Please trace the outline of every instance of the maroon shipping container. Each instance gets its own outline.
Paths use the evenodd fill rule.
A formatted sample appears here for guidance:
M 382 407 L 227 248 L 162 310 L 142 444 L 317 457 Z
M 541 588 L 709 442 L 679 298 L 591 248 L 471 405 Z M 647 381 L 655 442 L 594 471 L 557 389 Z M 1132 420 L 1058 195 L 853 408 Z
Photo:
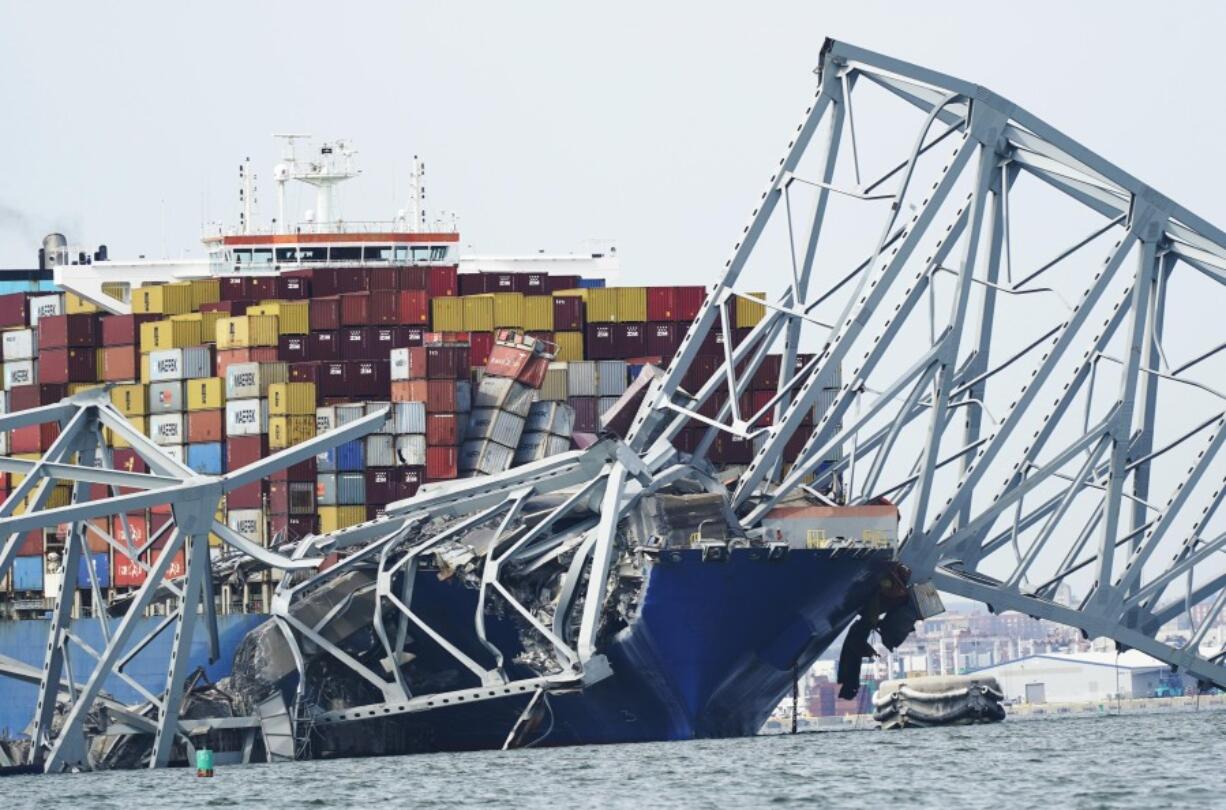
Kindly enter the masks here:
M 337 296 L 341 292 L 339 278 L 340 271 L 336 268 L 324 267 L 312 268 L 311 289 L 313 297 L 326 297 Z
M 682 379 L 682 388 L 691 393 L 697 393 L 701 388 L 714 374 L 720 363 L 720 358 L 708 355 L 698 355 L 688 367 Z
M 270 513 L 288 514 L 290 498 L 289 493 L 289 485 L 287 481 L 270 480 L 267 487 L 268 497 L 268 509 Z
M 249 277 L 247 286 L 249 299 L 259 301 L 277 299 L 279 284 L 277 275 Z
M 60 429 L 58 422 L 47 422 L 13 429 L 10 433 L 10 452 L 14 454 L 37 453 L 42 453 L 48 450 L 59 434 Z
M 365 269 L 343 268 L 338 270 L 337 279 L 340 294 L 366 292 L 369 288 L 369 275 Z
M 412 466 L 397 468 L 395 472 L 397 480 L 396 495 L 397 499 L 404 499 L 414 497 L 417 493 L 425 478 L 425 471 L 423 467 Z
M 437 266 L 427 268 L 426 281 L 426 290 L 431 298 L 455 296 L 458 294 L 458 266 Z
M 339 361 L 337 362 L 326 362 L 321 364 L 317 386 L 318 396 L 329 397 L 345 397 L 349 391 L 345 380 L 347 363 Z
M 377 267 L 369 270 L 368 289 L 373 292 L 380 291 L 394 291 L 399 289 L 399 277 L 398 268 L 394 267 Z
M 28 298 L 25 293 L 14 293 L 10 294 L 0 295 L 0 328 L 19 328 L 27 325 L 29 312 Z
M 753 389 L 773 392 L 777 390 L 780 377 L 782 356 L 775 354 L 769 354 L 764 358 L 753 376 L 751 385 Z
M 385 505 L 398 499 L 398 482 L 394 468 L 367 468 L 365 472 L 365 499 L 367 504 Z
M 226 441 L 226 470 L 235 470 L 259 460 L 268 454 L 267 436 L 263 435 L 254 436 L 228 437 Z M 227 508 L 245 508 L 254 509 L 263 508 L 263 497 L 265 493 L 265 481 L 257 481 L 230 491 L 226 496 Z
M 248 276 L 227 276 L 220 279 L 219 290 L 219 297 L 220 301 L 250 300 L 252 296 L 249 291 Z
M 424 345 L 425 341 L 425 336 L 428 332 L 427 328 L 419 326 L 402 326 L 407 342 L 407 346 L 417 346 Z
M 95 350 L 91 348 L 68 348 L 64 349 L 50 349 L 40 352 L 38 368 L 39 381 L 50 383 L 90 382 L 96 380 L 96 363 Z
M 299 363 L 294 363 L 289 365 L 289 381 L 294 382 L 309 382 L 315 384 L 318 390 L 320 378 L 320 371 L 323 364 L 319 362 L 303 362 Z
M 73 347 L 92 347 L 98 345 L 99 336 L 98 323 L 98 316 L 93 314 L 48 315 L 40 318 L 37 329 L 38 337 L 38 345 L 40 349 L 49 349 Z
M 278 298 L 289 300 L 298 300 L 310 298 L 312 270 L 294 271 L 283 274 L 278 278 Z
M 584 319 L 584 302 L 579 296 L 553 296 L 553 307 L 554 327 L 555 331 L 578 331 L 583 329 Z
M 310 359 L 318 361 L 335 361 L 341 359 L 341 343 L 339 331 L 312 331 L 309 337 L 310 351 Z
M 415 345 L 419 345 L 423 329 L 404 326 L 389 326 L 385 327 L 371 327 L 372 356 L 376 359 L 385 359 L 389 357 L 392 349 L 409 347 Z M 415 330 L 418 342 L 414 343 L 412 339 Z
M 373 521 L 385 517 L 387 512 L 386 505 L 369 503 L 365 506 L 365 516 L 367 521 Z
M 345 362 L 344 384 L 353 397 L 372 397 L 388 399 L 390 395 L 389 361 L 384 360 L 361 360 Z
M 309 327 L 312 332 L 321 331 L 327 331 L 339 329 L 341 325 L 341 304 L 339 296 L 319 297 L 310 299 L 309 308 Z
M 301 539 L 316 532 L 316 515 L 299 515 L 279 513 L 270 513 L 269 518 L 269 529 L 273 535 L 281 533 L 287 542 L 292 542 Z
M 548 294 L 552 291 L 549 286 L 549 278 L 547 273 L 529 272 L 531 273 L 515 273 L 515 291 L 528 295 L 539 295 Z
M 572 397 L 567 400 L 575 412 L 575 418 L 573 430 L 576 432 L 595 433 L 599 432 L 599 418 L 598 399 L 594 397 Z
M 477 295 L 486 292 L 484 273 L 467 273 L 458 275 L 458 287 L 459 295 L 464 296 Z
M 115 315 L 105 316 L 100 319 L 100 331 L 102 345 L 110 346 L 119 345 L 139 345 L 139 338 L 140 324 L 158 319 L 162 316 L 154 314 L 133 314 L 131 315 Z
M 578 288 L 580 283 L 580 277 L 576 275 L 550 275 L 548 279 L 549 292 L 552 293 L 561 290 L 568 290 Z M 555 328 L 559 328 L 555 322 Z
M 224 410 L 212 410 L 192 411 L 187 413 L 187 439 L 189 443 L 204 443 L 221 441 L 225 438 L 224 431 Z
M 230 490 L 225 496 L 227 509 L 263 509 L 267 484 L 263 481 L 256 481 Z
M 412 289 L 423 290 L 427 290 L 427 268 L 419 266 L 397 266 L 398 280 L 398 289 L 405 290 Z
M 645 335 L 645 355 L 658 356 L 666 363 L 673 357 L 679 347 L 684 334 L 684 327 L 668 322 L 654 322 L 646 324 Z
M 199 308 L 200 312 L 218 312 L 227 317 L 236 317 L 246 314 L 247 309 L 255 303 L 249 300 L 223 300 L 216 302 L 201 304 Z M 162 317 L 158 315 L 137 316 L 144 317 L 150 320 L 156 320 Z M 137 327 L 137 337 L 139 337 L 139 327 Z
M 317 475 L 317 464 L 314 456 L 270 474 L 269 481 L 294 482 L 309 482 L 314 483 Z
M 411 289 L 398 292 L 398 320 L 391 322 L 396 323 L 429 326 L 431 308 L 428 296 L 424 290 Z
M 386 290 L 369 293 L 368 312 L 368 323 L 372 325 L 395 325 L 401 322 L 400 307 L 401 300 L 400 293 L 394 290 Z M 410 291 L 409 295 L 417 295 L 424 301 L 426 296 L 422 291 Z
M 688 322 L 694 320 L 698 315 L 707 294 L 706 288 L 702 286 L 679 286 L 673 288 L 674 294 L 674 320 L 678 322 Z
M 469 337 L 470 345 L 470 365 L 478 367 L 484 366 L 488 363 L 494 344 L 494 334 L 487 332 L 472 332 Z
M 617 357 L 623 359 L 643 356 L 648 354 L 646 336 L 648 325 L 643 323 L 620 323 L 614 325 L 615 344 L 618 352 Z
M 25 410 L 55 403 L 67 396 L 67 386 L 63 384 L 40 383 L 31 385 L 14 386 L 9 392 L 9 412 Z
M 374 344 L 372 340 L 372 329 L 368 327 L 348 327 L 340 330 L 338 334 L 338 355 L 336 359 L 345 360 L 366 360 L 377 359 L 374 353 Z
M 459 433 L 459 417 L 453 413 L 428 413 L 426 419 L 426 439 L 428 446 L 458 445 L 462 438 Z
M 312 357 L 309 335 L 280 335 L 278 342 L 278 360 L 291 363 L 307 361 Z
M 458 448 L 451 446 L 439 446 L 435 447 L 427 446 L 426 482 L 453 479 L 457 477 Z
M 523 292 L 518 287 L 518 273 L 494 272 L 482 272 L 483 286 L 483 292 L 489 293 L 500 292 Z
M 366 292 L 351 292 L 340 295 L 340 325 L 345 326 L 362 326 L 370 323 L 370 294 Z
M 624 355 L 619 354 L 615 328 L 616 324 L 606 323 L 604 324 L 589 324 L 585 329 L 584 350 L 585 359 L 592 360 L 618 359 Z
M 416 388 L 424 383 L 425 398 L 418 396 L 419 390 L 413 390 L 413 401 L 425 401 L 427 413 L 448 413 L 457 411 L 458 407 L 457 386 L 457 381 L 436 379 L 423 381 L 411 381 L 419 384 L 413 388 Z
M 427 377 L 434 379 L 467 379 L 470 374 L 470 350 L 469 346 L 458 344 L 445 345 L 435 344 L 426 347 L 426 359 Z

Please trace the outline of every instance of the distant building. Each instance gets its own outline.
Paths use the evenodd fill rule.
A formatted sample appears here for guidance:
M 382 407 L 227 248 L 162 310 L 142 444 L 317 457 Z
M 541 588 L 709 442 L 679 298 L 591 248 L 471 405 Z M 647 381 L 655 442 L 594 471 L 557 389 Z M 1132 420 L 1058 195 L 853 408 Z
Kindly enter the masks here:
M 1171 672 L 1169 666 L 1139 651 L 1132 650 L 1122 653 L 1090 651 L 1071 653 L 1047 653 L 1033 655 L 976 670 L 972 674 L 994 676 L 997 680 L 1008 701 L 1031 703 L 1104 701 L 1116 698 L 1135 698 L 1182 694 L 1184 689 L 1184 678 Z

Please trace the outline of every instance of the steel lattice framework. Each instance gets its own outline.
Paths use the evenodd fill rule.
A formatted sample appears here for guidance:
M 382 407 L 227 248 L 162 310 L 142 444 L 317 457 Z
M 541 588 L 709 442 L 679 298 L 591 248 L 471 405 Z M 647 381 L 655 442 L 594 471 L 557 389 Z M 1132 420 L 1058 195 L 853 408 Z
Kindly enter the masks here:
M 905 528 L 899 554 L 917 582 L 1112 638 L 1224 687 L 1223 654 L 1202 644 L 1226 601 L 1225 537 L 1218 514 L 1225 475 L 1222 328 L 1211 318 L 1226 302 L 1226 235 L 1016 105 L 984 88 L 839 42 L 826 41 L 818 71 L 818 90 L 722 273 L 666 372 L 653 382 L 627 436 L 491 476 L 428 487 L 375 521 L 272 550 L 258 548 L 212 519 L 224 492 L 378 427 L 380 413 L 221 477 L 196 476 L 134 430 L 102 395 L 82 395 L 47 408 L 0 417 L 0 431 L 58 419 L 61 437 L 39 462 L 0 458 L 0 468 L 27 476 L 0 508 L 0 574 L 9 567 L 22 531 L 70 523 L 67 569 L 74 571 L 91 518 L 169 503 L 175 516 L 169 540 L 114 627 L 84 686 L 64 679 L 64 655 L 81 644 L 71 631 L 69 584 L 58 595 L 41 683 L 32 757 L 49 771 L 90 766 L 82 725 L 108 673 L 124 674 L 134 619 L 168 590 L 179 606 L 155 632 L 175 626 L 164 692 L 144 695 L 158 708 L 151 767 L 166 764 L 175 736 L 185 673 L 178 660 L 199 619 L 215 639 L 207 534 L 216 532 L 237 553 L 283 573 L 270 609 L 299 668 L 297 706 L 262 705 L 259 718 L 270 759 L 298 757 L 308 724 L 337 723 L 529 693 L 525 715 L 551 690 L 581 689 L 608 674 L 597 641 L 617 553 L 618 528 L 642 498 L 685 476 L 728 496 L 729 520 L 752 535 L 770 509 L 799 487 L 827 502 L 857 504 L 885 498 L 900 504 Z M 412 583 L 420 560 L 453 538 L 477 529 L 490 533 L 470 635 L 490 652 L 492 664 L 478 661 L 416 611 Z M 372 626 L 390 665 L 384 674 L 355 659 L 323 633 L 334 612 L 308 625 L 294 611 L 315 590 L 370 562 L 376 564 Z M 369 705 L 307 716 L 303 645 L 309 643 L 373 686 L 382 699 Z M 553 661 L 537 678 L 511 678 L 485 632 L 483 606 L 493 598 L 524 620 Z M 449 694 L 413 688 L 396 664 L 409 632 L 427 635 L 481 682 L 481 687 Z M 507 575 L 569 558 L 550 618 L 524 605 Z M 727 490 L 704 462 L 717 441 L 753 446 L 742 476 Z M 121 434 L 151 466 L 149 475 L 112 471 L 100 428 Z M 773 353 L 783 354 L 776 393 L 767 402 L 748 396 L 750 381 Z M 766 279 L 785 282 L 762 301 L 766 316 L 739 327 L 736 305 Z M 74 482 L 76 503 L 42 509 L 56 479 Z M 695 424 L 706 428 L 692 458 L 676 452 L 672 441 Z M 1158 638 L 1161 628 L 1186 611 L 1197 616 L 1186 638 Z M 187 575 L 169 586 L 161 578 L 178 549 L 186 549 Z M 89 483 L 110 485 L 111 498 L 86 502 Z M 58 733 L 49 733 L 57 699 L 69 707 Z M 114 549 L 138 562 L 142 551 L 105 536 Z M 346 551 L 341 564 L 317 572 L 324 554 Z M 711 341 L 724 347 L 719 361 L 702 360 Z M 0 668 L 19 678 L 31 674 L 12 664 Z

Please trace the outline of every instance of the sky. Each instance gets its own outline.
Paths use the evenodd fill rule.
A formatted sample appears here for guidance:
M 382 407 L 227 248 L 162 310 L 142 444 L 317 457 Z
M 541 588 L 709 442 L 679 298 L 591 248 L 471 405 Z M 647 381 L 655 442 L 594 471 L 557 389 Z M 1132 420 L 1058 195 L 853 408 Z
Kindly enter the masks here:
M 75 245 L 109 244 L 112 257 L 199 255 L 203 221 L 237 221 L 237 165 L 250 156 L 260 178 L 260 218 L 274 215 L 271 168 L 280 153 L 271 133 L 292 131 L 353 139 L 363 175 L 343 189 L 340 208 L 349 219 L 389 219 L 404 203 L 410 158 L 417 153 L 427 161 L 428 209 L 455 211 L 467 250 L 485 253 L 569 251 L 591 238 L 615 240 L 625 281 L 713 281 L 812 93 L 820 43 L 828 35 L 984 84 L 1020 103 L 1212 221 L 1225 225 L 1220 149 L 1220 35 L 1226 7 L 1208 3 L 1032 3 L 990 11 L 981 3 L 479 3 L 18 3 L 6 0 L 0 44 L 5 125 L 0 132 L 6 167 L 0 189 L 0 267 L 30 266 L 43 233 L 61 229 Z

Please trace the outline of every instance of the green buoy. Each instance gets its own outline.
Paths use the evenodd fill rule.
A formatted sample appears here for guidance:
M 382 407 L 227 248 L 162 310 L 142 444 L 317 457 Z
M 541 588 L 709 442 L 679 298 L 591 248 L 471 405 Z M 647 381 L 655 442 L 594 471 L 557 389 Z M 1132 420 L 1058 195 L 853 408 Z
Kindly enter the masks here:
M 213 752 L 209 749 L 201 749 L 196 751 L 196 765 L 198 777 L 212 777 L 214 773 Z

